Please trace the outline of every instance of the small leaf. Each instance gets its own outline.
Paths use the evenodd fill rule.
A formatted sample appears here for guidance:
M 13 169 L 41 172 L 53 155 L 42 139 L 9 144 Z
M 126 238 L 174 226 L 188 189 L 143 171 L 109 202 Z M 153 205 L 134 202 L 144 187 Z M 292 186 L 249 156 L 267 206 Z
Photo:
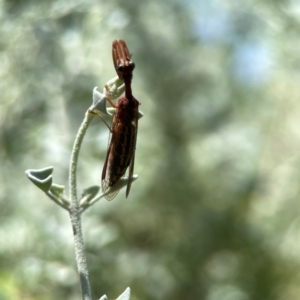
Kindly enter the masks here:
M 92 110 L 100 111 L 101 113 L 108 114 L 106 107 L 106 95 L 101 93 L 96 89 L 99 87 L 95 87 L 93 90 L 93 105 Z
M 115 112 L 116 108 L 112 107 L 108 107 L 107 109 L 107 113 L 110 115 L 113 115 Z
M 139 110 L 138 114 L 139 112 L 138 116 L 138 119 L 142 118 L 144 115 L 144 113 Z
M 129 287 L 127 287 L 127 289 L 115 300 L 129 300 L 130 298 L 130 293 L 131 291 Z
M 85 198 L 85 202 L 89 202 L 91 200 L 96 196 L 100 189 L 100 186 L 98 185 L 93 185 L 95 186 L 91 186 L 83 190 L 82 197 L 82 199 Z
M 103 113 L 107 115 L 111 115 L 112 114 L 108 112 L 107 107 L 107 99 L 106 99 L 108 92 L 104 86 L 103 93 L 101 93 L 97 90 L 98 86 L 93 89 L 93 104 L 91 108 L 90 109 L 95 112 L 99 111 L 97 112 Z M 106 83 L 107 88 L 108 86 L 109 94 L 111 99 L 116 99 L 120 97 L 124 91 L 125 87 L 123 81 L 121 81 L 117 76 Z
M 110 96 L 112 99 L 116 99 L 118 98 L 124 93 L 125 89 L 125 85 L 123 81 L 118 78 L 120 77 L 117 76 L 107 82 L 106 85 L 107 85 L 110 92 Z M 106 88 L 104 88 L 103 91 L 106 96 L 107 93 Z
M 66 203 L 68 203 L 68 201 L 66 201 L 65 192 L 65 186 L 60 185 L 56 184 L 53 183 L 50 189 L 50 192 L 56 197 Z
M 45 192 L 48 192 L 52 184 L 52 179 L 53 167 L 46 167 L 48 168 L 40 169 L 30 169 L 25 172 L 25 173 L 30 180 L 38 187 Z
M 108 300 L 107 296 L 105 295 L 104 295 L 98 300 Z

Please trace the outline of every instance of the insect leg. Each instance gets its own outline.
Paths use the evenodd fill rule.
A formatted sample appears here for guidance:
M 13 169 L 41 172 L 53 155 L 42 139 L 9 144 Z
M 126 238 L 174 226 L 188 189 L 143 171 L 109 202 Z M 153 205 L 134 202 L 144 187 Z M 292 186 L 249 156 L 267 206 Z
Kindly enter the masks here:
M 110 97 L 110 91 L 108 85 L 105 85 L 105 88 L 107 92 L 106 99 L 114 109 L 115 108 L 117 107 L 115 103 L 113 103 Z
M 101 119 L 108 128 L 110 131 L 111 133 L 112 131 L 112 129 L 111 128 L 100 114 L 96 113 L 91 110 L 88 110 L 88 113 L 96 115 Z

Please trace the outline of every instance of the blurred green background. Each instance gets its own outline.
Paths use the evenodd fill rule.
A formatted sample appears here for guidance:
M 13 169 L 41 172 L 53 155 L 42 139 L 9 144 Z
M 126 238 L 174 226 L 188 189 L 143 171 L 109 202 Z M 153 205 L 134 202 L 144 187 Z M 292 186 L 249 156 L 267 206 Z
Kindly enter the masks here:
M 114 39 L 125 39 L 136 64 L 133 82 L 133 94 L 142 104 L 140 108 L 145 115 L 139 123 L 135 170 L 140 177 L 133 185 L 128 200 L 123 189 L 113 202 L 100 201 L 83 215 L 83 227 L 94 300 L 105 294 L 113 300 L 130 285 L 133 300 L 191 299 L 218 300 L 287 300 L 300 299 L 299 187 L 300 177 L 300 2 L 295 0 L 271 1 L 248 0 L 244 1 L 168 0 L 135 1 L 105 0 L 5 1 L 0 2 L 0 127 L 0 205 L 0 300 L 15 299 L 42 300 L 63 299 L 67 300 L 80 299 L 81 295 L 75 263 L 72 233 L 68 214 L 52 202 L 25 177 L 24 170 L 54 166 L 54 182 L 67 185 L 69 157 L 76 132 L 92 100 L 92 90 L 97 85 L 101 91 L 105 83 L 116 75 L 112 64 L 111 45 Z M 96 117 L 84 141 L 78 168 L 79 195 L 88 186 L 99 184 L 108 140 L 108 128 Z

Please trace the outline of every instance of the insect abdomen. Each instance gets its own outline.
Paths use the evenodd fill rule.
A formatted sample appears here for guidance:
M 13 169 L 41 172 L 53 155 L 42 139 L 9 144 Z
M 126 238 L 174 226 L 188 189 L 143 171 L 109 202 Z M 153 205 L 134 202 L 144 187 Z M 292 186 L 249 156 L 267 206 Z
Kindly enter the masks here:
M 137 122 L 138 107 L 139 103 L 135 98 L 129 100 L 124 97 L 119 100 L 117 106 L 118 108 L 114 117 L 113 122 L 114 123 L 111 142 L 111 147 L 109 155 L 107 164 L 107 168 L 106 181 L 108 186 L 114 185 L 125 173 L 128 167 L 133 156 L 136 140 L 137 126 L 136 122 Z

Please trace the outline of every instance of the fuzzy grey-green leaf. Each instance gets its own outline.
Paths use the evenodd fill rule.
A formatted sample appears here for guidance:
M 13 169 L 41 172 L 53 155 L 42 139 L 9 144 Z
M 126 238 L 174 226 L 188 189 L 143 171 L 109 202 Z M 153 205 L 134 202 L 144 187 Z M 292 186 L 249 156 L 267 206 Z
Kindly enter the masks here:
M 48 192 L 50 188 L 52 185 L 52 179 L 53 167 L 46 167 L 48 168 L 38 169 L 30 169 L 25 172 L 25 173 L 30 180 L 38 187 L 45 192 Z
M 115 99 L 119 98 L 124 91 L 124 83 L 117 77 L 114 78 L 107 82 L 106 86 L 108 87 L 109 92 L 108 92 L 104 86 L 103 93 L 101 93 L 97 90 L 98 86 L 93 89 L 93 104 L 91 108 L 90 109 L 95 112 L 99 112 L 108 115 L 112 115 L 108 112 L 107 107 L 107 100 L 106 98 L 108 94 L 109 93 L 111 99 Z
M 127 289 L 115 300 L 129 300 L 130 298 L 130 293 L 131 291 L 129 287 L 125 288 Z
M 91 186 L 83 190 L 82 197 L 83 198 L 85 198 L 85 202 L 89 202 L 91 200 L 96 196 L 100 189 L 100 186 L 98 185 L 94 185 L 92 186 Z
M 60 185 L 56 184 L 55 185 L 54 182 L 50 188 L 50 192 L 56 197 L 64 202 L 66 202 L 65 197 L 65 186 Z
M 125 89 L 125 85 L 123 81 L 117 76 L 107 82 L 106 85 L 108 87 L 110 94 L 111 99 L 116 99 L 118 98 L 124 93 Z M 103 91 L 105 95 L 106 93 L 107 95 L 107 91 L 105 87 Z
M 101 113 L 108 114 L 107 112 L 106 105 L 106 95 L 101 93 L 97 90 L 97 88 L 96 86 L 93 90 L 93 110 L 100 111 Z

